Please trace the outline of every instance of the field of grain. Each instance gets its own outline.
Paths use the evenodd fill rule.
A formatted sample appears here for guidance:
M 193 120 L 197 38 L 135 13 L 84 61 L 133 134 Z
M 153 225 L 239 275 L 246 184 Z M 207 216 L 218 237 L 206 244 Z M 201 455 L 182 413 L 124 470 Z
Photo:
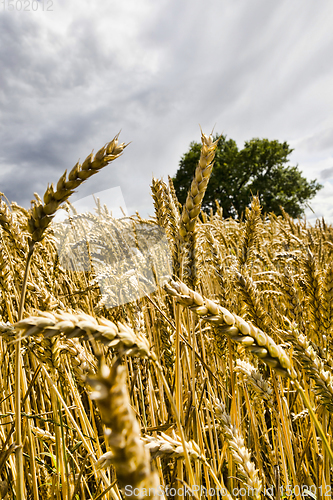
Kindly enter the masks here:
M 121 155 L 126 145 L 115 139 L 60 178 L 56 187 L 48 186 L 42 199 L 36 194 L 30 212 L 1 197 L 0 216 L 0 498 L 76 500 L 167 498 L 224 499 L 331 498 L 333 455 L 331 444 L 333 401 L 333 262 L 333 228 L 318 220 L 315 226 L 283 216 L 262 213 L 256 196 L 241 222 L 224 218 L 219 206 L 209 214 L 201 212 L 201 204 L 212 168 L 215 146 L 211 138 L 203 135 L 200 161 L 184 208 L 179 205 L 171 181 L 152 180 L 155 219 L 144 220 L 138 215 L 118 220 L 104 207 L 97 205 L 95 213 L 76 214 L 67 201 L 80 184 Z M 67 203 L 68 223 L 56 226 L 51 220 L 60 206 Z

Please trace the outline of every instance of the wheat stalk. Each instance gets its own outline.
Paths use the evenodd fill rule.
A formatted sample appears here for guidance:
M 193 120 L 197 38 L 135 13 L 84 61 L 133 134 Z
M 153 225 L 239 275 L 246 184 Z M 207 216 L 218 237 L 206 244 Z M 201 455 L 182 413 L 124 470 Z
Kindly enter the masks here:
M 53 184 L 49 185 L 43 197 L 44 204 L 39 197 L 33 204 L 28 222 L 28 230 L 31 235 L 32 243 L 41 241 L 46 230 L 53 218 L 60 205 L 66 201 L 73 193 L 76 188 L 93 175 L 120 156 L 127 145 L 124 143 L 118 144 L 118 134 L 115 138 L 99 150 L 95 155 L 92 153 L 86 158 L 82 164 L 78 162 L 69 173 L 67 179 L 67 171 L 61 176 L 55 190 Z
M 237 465 L 239 475 L 247 486 L 246 490 L 249 497 L 257 500 L 261 499 L 262 483 L 258 476 L 258 472 L 255 468 L 254 464 L 251 460 L 251 455 L 245 445 L 244 439 L 239 430 L 236 426 L 232 424 L 230 416 L 226 411 L 225 406 L 220 400 L 215 399 L 213 406 L 213 411 L 221 426 L 223 434 L 226 438 L 234 461 Z
M 171 437 L 163 432 L 159 435 L 155 436 L 143 435 L 141 439 L 145 446 L 149 451 L 152 459 L 154 459 L 162 457 L 167 458 L 184 459 L 184 448 L 181 439 L 176 434 L 174 430 Z M 205 463 L 206 459 L 201 453 L 199 446 L 193 440 L 185 442 L 188 454 L 191 460 L 199 460 Z M 108 468 L 112 464 L 113 456 L 113 452 L 106 452 L 96 461 L 95 466 L 97 468 Z
M 144 357 L 155 359 L 155 355 L 151 352 L 147 338 L 140 332 L 136 335 L 129 326 L 120 322 L 116 324 L 104 318 L 97 319 L 87 314 L 81 312 L 76 314 L 60 311 L 53 314 L 45 312 L 37 311 L 38 316 L 31 316 L 24 319 L 15 324 L 14 328 L 22 332 L 24 338 L 40 334 L 47 338 L 51 338 L 57 335 L 63 334 L 67 339 L 80 338 L 83 340 L 88 340 L 92 339 L 100 341 L 106 345 L 120 352 L 131 356 Z
M 285 376 L 294 376 L 292 370 L 291 361 L 288 356 L 281 347 L 277 345 L 271 337 L 245 320 L 212 301 L 203 297 L 197 292 L 190 290 L 184 283 L 171 281 L 170 283 L 165 284 L 165 288 L 168 293 L 176 298 L 182 304 L 186 306 L 203 319 L 218 326 L 217 334 L 227 335 L 235 342 L 239 343 L 252 353 L 279 373 Z
M 202 147 L 199 162 L 195 172 L 195 175 L 188 193 L 181 217 L 179 227 L 179 236 L 177 241 L 178 255 L 179 262 L 183 258 L 183 262 L 180 268 L 181 275 L 191 286 L 195 285 L 196 279 L 195 254 L 196 249 L 195 234 L 195 229 L 201 209 L 201 206 L 208 183 L 211 175 L 215 153 L 217 146 L 218 140 L 214 142 L 211 134 L 208 138 L 203 132 L 201 135 Z M 176 269 L 176 273 L 180 271 Z
M 156 437 L 147 435 L 142 437 L 142 439 L 151 454 L 152 458 L 164 457 L 175 458 L 184 458 L 185 453 L 181 439 L 176 434 L 173 430 L 172 436 L 162 433 Z M 188 454 L 191 460 L 198 460 L 206 462 L 206 458 L 202 454 L 198 445 L 193 440 L 185 442 Z
M 245 377 L 247 382 L 249 383 L 256 393 L 256 398 L 266 400 L 270 407 L 273 407 L 273 400 L 272 398 L 273 390 L 269 382 L 265 380 L 261 373 L 249 362 L 238 359 L 236 361 L 235 372 L 242 373 Z
M 97 402 L 105 428 L 105 434 L 112 453 L 112 463 L 115 467 L 119 483 L 126 492 L 126 487 L 131 486 L 133 490 L 138 487 L 139 495 L 128 495 L 132 498 L 143 498 L 145 494 L 141 493 L 145 488 L 149 493 L 148 497 L 155 497 L 150 491 L 157 492 L 159 485 L 158 475 L 151 469 L 149 452 L 140 439 L 140 429 L 131 406 L 126 384 L 126 369 L 120 365 L 119 358 L 113 365 L 111 369 L 102 363 L 96 376 L 87 378 L 87 382 L 95 389 L 89 396 Z

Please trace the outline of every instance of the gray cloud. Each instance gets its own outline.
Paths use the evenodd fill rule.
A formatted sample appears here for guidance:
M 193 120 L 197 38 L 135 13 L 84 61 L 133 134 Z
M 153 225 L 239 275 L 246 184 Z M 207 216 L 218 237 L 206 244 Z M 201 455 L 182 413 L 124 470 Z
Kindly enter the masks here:
M 323 179 L 328 179 L 333 176 L 333 167 L 327 169 L 325 169 L 320 172 L 320 178 Z
M 27 206 L 34 191 L 43 194 L 48 183 L 55 182 L 64 171 L 109 140 L 122 128 L 121 140 L 132 143 L 121 158 L 84 184 L 75 198 L 83 197 L 113 186 L 121 187 L 129 211 L 139 210 L 143 215 L 153 212 L 149 188 L 152 175 L 165 177 L 176 172 L 180 156 L 186 151 L 191 140 L 200 140 L 199 123 L 208 133 L 216 122 L 216 131 L 225 133 L 240 143 L 255 136 L 298 142 L 293 161 L 310 173 L 316 171 L 319 152 L 321 160 L 333 154 L 333 145 L 330 141 L 333 125 L 328 119 L 333 110 L 331 94 L 333 71 L 329 62 L 333 50 L 332 9 L 323 5 L 319 10 L 311 1 L 281 2 L 230 0 L 187 1 L 181 2 L 144 0 L 139 4 L 131 0 L 119 5 L 114 2 L 100 2 L 94 6 L 85 0 L 68 3 L 59 0 L 56 10 L 47 17 L 5 12 L 0 19 L 0 188 L 9 198 Z
M 332 151 L 333 139 L 333 126 L 315 133 L 311 136 L 303 140 L 299 145 L 309 152 L 314 152 L 323 151 L 331 149 Z

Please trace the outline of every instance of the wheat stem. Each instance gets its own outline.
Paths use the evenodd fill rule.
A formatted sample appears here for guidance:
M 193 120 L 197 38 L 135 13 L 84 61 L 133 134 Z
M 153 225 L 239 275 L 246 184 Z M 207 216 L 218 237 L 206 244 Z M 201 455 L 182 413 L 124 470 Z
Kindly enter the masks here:
M 157 360 L 153 362 L 158 371 L 162 381 L 169 400 L 172 406 L 173 411 L 176 419 L 178 429 L 182 443 L 184 451 L 186 469 L 189 476 L 189 481 L 191 489 L 195 485 L 195 481 L 191 464 L 189 456 L 186 445 L 186 441 L 178 410 L 176 404 L 172 395 L 168 384 L 165 378 L 162 367 Z
M 25 496 L 24 489 L 23 451 L 22 436 L 21 404 L 21 367 L 22 363 L 21 356 L 21 333 L 19 330 L 17 333 L 15 349 L 15 439 L 17 447 L 16 450 L 17 476 L 16 490 L 17 500 L 24 500 Z M 31 244 L 27 257 L 25 271 L 21 293 L 19 311 L 19 320 L 21 320 L 23 316 L 25 298 L 28 278 L 34 247 L 34 244 Z
M 295 385 L 297 389 L 297 390 L 301 396 L 303 401 L 309 412 L 312 420 L 314 424 L 326 450 L 329 457 L 329 459 L 333 467 L 333 452 L 328 443 L 327 438 L 314 412 L 312 408 L 312 406 L 308 398 L 300 384 L 298 380 L 294 380 Z

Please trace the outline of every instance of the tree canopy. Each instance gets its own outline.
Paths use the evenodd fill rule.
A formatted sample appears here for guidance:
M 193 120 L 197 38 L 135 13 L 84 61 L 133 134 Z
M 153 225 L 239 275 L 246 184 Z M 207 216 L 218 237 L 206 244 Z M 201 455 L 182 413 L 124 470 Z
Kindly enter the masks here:
M 288 157 L 293 151 L 286 142 L 282 143 L 276 140 L 272 140 L 255 138 L 245 142 L 243 149 L 239 150 L 235 141 L 222 135 L 219 140 L 216 152 L 214 165 L 202 206 L 204 210 L 214 207 L 216 199 L 223 209 L 224 217 L 239 218 L 250 203 L 253 195 L 258 195 L 264 213 L 273 212 L 277 215 L 281 214 L 281 206 L 293 219 L 303 215 L 306 204 L 323 186 L 315 180 L 309 181 L 302 175 L 297 166 L 287 165 L 289 161 Z M 201 143 L 191 142 L 188 152 L 183 155 L 180 161 L 178 171 L 173 179 L 174 185 L 179 201 L 184 204 L 200 157 Z M 218 139 L 219 135 L 215 135 L 214 141 Z

